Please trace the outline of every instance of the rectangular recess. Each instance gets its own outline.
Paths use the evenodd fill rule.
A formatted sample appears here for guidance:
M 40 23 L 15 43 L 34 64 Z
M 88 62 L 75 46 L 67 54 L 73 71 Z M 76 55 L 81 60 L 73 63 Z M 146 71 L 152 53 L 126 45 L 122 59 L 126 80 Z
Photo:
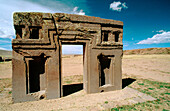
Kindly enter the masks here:
M 40 32 L 41 26 L 31 26 L 29 27 L 30 33 L 30 39 L 39 39 L 40 35 Z
M 15 25 L 14 28 L 15 26 L 16 35 L 16 39 L 22 39 L 22 29 L 25 27 L 22 25 Z
M 46 85 L 45 70 L 45 63 L 46 59 L 41 57 L 35 57 L 32 59 L 28 60 L 28 70 L 27 83 L 28 81 L 27 86 L 28 84 L 27 89 L 28 87 L 27 91 L 28 93 L 32 93 L 37 92 L 41 90 L 45 90 Z
M 101 54 L 97 57 L 99 62 L 97 63 L 99 63 L 98 67 L 99 73 L 99 87 L 109 84 L 112 84 L 113 80 L 112 81 L 113 71 L 113 67 L 112 67 L 114 55 L 105 55 Z

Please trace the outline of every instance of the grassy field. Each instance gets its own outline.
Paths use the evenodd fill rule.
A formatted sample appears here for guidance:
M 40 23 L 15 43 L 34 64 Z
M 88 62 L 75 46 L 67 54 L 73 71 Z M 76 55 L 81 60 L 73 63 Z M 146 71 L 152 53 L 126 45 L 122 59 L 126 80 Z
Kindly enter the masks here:
M 150 81 L 145 79 L 136 79 L 136 81 L 128 86 L 139 91 L 146 94 L 150 95 L 158 100 L 153 101 L 149 101 L 142 103 L 140 103 L 132 105 L 119 106 L 111 109 L 113 111 L 136 111 L 134 110 L 139 111 L 169 111 L 170 109 L 170 83 L 166 83 L 154 81 Z
M 130 105 L 118 106 L 107 110 L 116 111 L 169 111 L 170 107 L 170 83 L 165 83 L 153 81 L 151 81 L 144 79 L 142 79 L 132 78 L 137 80 L 128 86 L 129 87 L 135 89 L 143 93 L 150 95 L 158 100 L 152 101 L 148 101 L 143 103 L 133 104 L 135 105 Z M 11 79 L 7 78 L 9 79 L 0 79 L 0 94 L 6 95 L 5 96 L 5 98 L 9 98 L 8 101 L 11 97 L 12 91 L 8 89 L 12 88 Z M 82 76 L 69 76 L 64 78 L 64 83 L 62 84 L 69 84 L 82 83 Z M 105 104 L 108 104 L 108 101 L 105 101 Z

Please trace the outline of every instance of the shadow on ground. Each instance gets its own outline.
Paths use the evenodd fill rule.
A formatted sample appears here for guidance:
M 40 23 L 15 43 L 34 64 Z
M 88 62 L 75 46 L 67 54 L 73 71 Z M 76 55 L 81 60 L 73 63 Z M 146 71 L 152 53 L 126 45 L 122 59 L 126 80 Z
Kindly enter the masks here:
M 80 84 L 75 84 L 63 85 L 63 96 L 66 96 L 81 90 L 83 89 L 83 83 L 78 83 Z M 129 85 L 135 81 L 136 81 L 136 79 L 128 78 L 124 78 L 126 79 L 122 79 L 122 89 Z
M 122 89 L 136 81 L 136 79 L 128 78 L 124 78 L 126 79 L 122 79 Z
M 75 84 L 63 85 L 63 96 L 66 96 L 81 90 L 83 89 L 83 83 L 78 83 L 80 84 Z

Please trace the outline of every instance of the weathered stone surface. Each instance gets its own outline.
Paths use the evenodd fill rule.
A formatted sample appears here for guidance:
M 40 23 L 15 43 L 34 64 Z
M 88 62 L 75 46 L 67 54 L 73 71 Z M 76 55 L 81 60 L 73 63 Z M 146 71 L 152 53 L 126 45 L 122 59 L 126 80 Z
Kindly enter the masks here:
M 123 28 L 123 22 L 119 21 L 103 19 L 98 17 L 94 17 L 77 15 L 60 13 L 34 13 L 23 12 L 19 13 L 14 13 L 13 17 L 14 21 L 14 25 L 16 32 L 16 39 L 12 40 L 13 54 L 13 101 L 18 102 L 34 100 L 39 100 L 41 96 L 47 99 L 59 98 L 63 96 L 62 85 L 62 77 L 61 66 L 62 68 L 61 60 L 62 44 L 79 44 L 83 45 L 84 53 L 83 52 L 84 64 L 84 75 L 83 79 L 84 83 L 84 90 L 88 93 L 94 93 L 103 92 L 121 89 L 122 87 L 122 72 L 121 65 L 123 42 L 122 44 Z M 41 95 L 40 92 L 44 92 Z

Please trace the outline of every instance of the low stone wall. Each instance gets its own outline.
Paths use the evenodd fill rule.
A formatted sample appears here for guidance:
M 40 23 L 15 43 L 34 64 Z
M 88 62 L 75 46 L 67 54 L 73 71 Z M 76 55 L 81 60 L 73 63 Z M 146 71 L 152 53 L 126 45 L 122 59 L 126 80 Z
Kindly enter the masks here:
M 12 61 L 12 58 L 8 57 L 1 57 L 0 55 L 0 62 Z

